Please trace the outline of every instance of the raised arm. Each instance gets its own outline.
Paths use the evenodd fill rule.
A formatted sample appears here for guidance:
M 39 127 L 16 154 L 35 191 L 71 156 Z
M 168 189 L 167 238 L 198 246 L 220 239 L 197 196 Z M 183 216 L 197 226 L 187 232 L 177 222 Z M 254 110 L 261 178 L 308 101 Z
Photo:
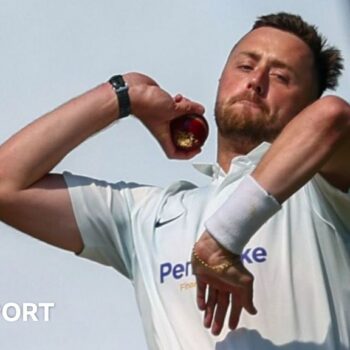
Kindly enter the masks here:
M 291 121 L 287 125 L 253 172 L 252 176 L 261 190 L 269 193 L 281 204 L 316 174 L 320 173 L 333 185 L 344 191 L 350 189 L 350 165 L 348 160 L 350 152 L 350 105 L 345 101 L 335 96 L 329 96 L 321 99 L 306 108 Z M 223 323 L 228 303 L 228 296 L 230 292 L 239 296 L 240 304 L 232 312 L 230 318 L 230 328 L 236 328 L 242 307 L 251 313 L 256 313 L 252 302 L 253 296 L 253 276 L 245 269 L 240 260 L 239 255 L 241 247 L 269 217 L 266 212 L 262 212 L 258 221 L 259 208 L 252 213 L 248 211 L 242 212 L 242 198 L 246 198 L 240 186 L 214 216 L 214 226 L 218 223 L 219 232 L 204 232 L 195 248 L 195 254 L 192 262 L 198 283 L 198 304 L 200 308 L 207 310 L 205 324 L 212 327 L 214 333 L 219 333 Z M 207 303 L 205 297 L 205 290 L 207 286 L 223 292 L 219 293 L 221 300 L 216 298 L 216 302 L 221 305 L 214 314 L 214 302 Z M 225 266 L 233 264 L 219 273 L 211 268 L 205 267 L 201 261 L 206 263 L 210 266 Z M 234 232 L 229 232 L 233 227 L 238 229 Z M 238 197 L 241 201 L 236 206 Z M 257 225 L 250 225 L 253 221 Z
M 104 83 L 76 98 L 75 98 L 49 113 L 39 118 L 13 136 L 0 147 L 0 220 L 39 239 L 59 247 L 78 253 L 83 249 L 83 243 L 73 213 L 67 189 L 61 174 L 48 174 L 54 166 L 58 163 L 71 151 L 89 137 L 117 120 L 119 115 L 119 107 L 118 100 L 112 86 L 108 83 Z M 169 121 L 177 116 L 187 113 L 204 113 L 203 107 L 180 96 L 174 99 L 147 76 L 135 73 L 124 74 L 124 79 L 129 86 L 129 93 L 132 113 L 139 118 L 158 140 L 168 157 L 177 158 L 190 158 L 195 152 L 185 154 L 175 150 L 169 135 Z

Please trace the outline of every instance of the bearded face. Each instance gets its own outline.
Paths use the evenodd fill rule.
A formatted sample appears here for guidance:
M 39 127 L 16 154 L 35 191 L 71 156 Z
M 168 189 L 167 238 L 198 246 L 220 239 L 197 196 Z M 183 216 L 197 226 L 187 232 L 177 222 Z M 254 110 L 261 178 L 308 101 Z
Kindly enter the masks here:
M 313 55 L 310 49 L 302 40 L 290 33 L 273 28 L 263 27 L 249 32 L 233 49 L 224 68 L 220 80 L 215 109 L 216 122 L 219 130 L 219 136 L 225 139 L 225 145 L 229 142 L 235 144 L 242 142 L 248 145 L 255 146 L 264 141 L 272 142 L 282 130 L 287 123 L 316 98 L 317 84 L 315 84 L 315 75 Z
M 264 141 L 271 142 L 280 132 L 284 126 L 278 119 L 271 115 L 268 107 L 263 100 L 256 95 L 249 92 L 245 92 L 237 96 L 234 96 L 221 101 L 218 98 L 215 105 L 215 118 L 218 129 L 222 137 L 237 139 L 245 139 L 250 141 L 254 140 L 254 143 L 258 144 Z

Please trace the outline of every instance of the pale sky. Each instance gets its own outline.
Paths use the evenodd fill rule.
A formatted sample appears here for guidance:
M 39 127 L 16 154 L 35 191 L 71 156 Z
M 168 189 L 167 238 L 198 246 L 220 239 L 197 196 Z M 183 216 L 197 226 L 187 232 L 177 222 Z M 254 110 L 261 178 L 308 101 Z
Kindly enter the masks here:
M 332 43 L 343 50 L 347 68 L 350 60 L 349 23 L 350 6 L 347 0 L 241 0 L 179 0 L 175 1 L 163 0 L 144 1 L 138 0 L 74 0 L 47 1 L 41 0 L 0 0 L 0 89 L 1 115 L 0 142 L 37 117 L 69 99 L 108 79 L 111 75 L 132 71 L 147 73 L 172 94 L 179 92 L 204 104 L 211 131 L 203 152 L 193 160 L 201 163 L 215 161 L 215 144 L 216 138 L 213 111 L 217 82 L 226 57 L 232 46 L 251 26 L 256 16 L 282 10 L 300 14 L 308 21 L 317 25 Z M 2 350 L 27 349 L 75 349 L 95 350 L 100 349 L 146 349 L 145 342 L 131 284 L 112 269 L 88 261 L 30 238 L 0 223 L 0 244 L 2 248 L 0 255 L 0 307 L 9 302 L 56 302 L 49 322 L 5 322 L 0 315 L 0 346 Z M 203 185 L 209 180 L 192 170 L 191 162 L 167 160 L 153 138 L 137 120 L 129 118 L 94 136 L 73 152 L 57 167 L 56 172 L 65 170 L 112 181 L 124 180 L 161 185 L 166 185 L 178 179 L 184 179 Z M 337 92 L 349 101 L 350 73 L 348 67 Z

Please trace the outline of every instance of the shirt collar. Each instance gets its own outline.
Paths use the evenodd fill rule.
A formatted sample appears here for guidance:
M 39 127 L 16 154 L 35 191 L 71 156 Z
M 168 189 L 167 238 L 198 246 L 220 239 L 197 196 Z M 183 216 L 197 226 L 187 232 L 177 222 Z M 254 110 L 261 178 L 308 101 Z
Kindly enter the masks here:
M 231 173 L 234 168 L 238 166 L 247 166 L 252 165 L 256 166 L 258 164 L 262 157 L 267 151 L 271 145 L 271 144 L 267 142 L 263 142 L 246 155 L 241 155 L 236 157 L 232 159 L 230 167 L 228 174 Z M 211 164 L 209 163 L 194 163 L 193 166 L 194 168 L 203 174 L 216 179 L 220 177 L 224 177 L 227 175 L 218 163 Z

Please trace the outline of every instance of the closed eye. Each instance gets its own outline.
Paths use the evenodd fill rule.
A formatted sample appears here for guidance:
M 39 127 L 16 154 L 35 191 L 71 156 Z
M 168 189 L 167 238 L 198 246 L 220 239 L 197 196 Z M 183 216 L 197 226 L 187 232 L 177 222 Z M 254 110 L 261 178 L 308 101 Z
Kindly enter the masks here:
M 245 65 L 239 65 L 238 68 L 243 71 L 249 71 L 253 70 L 253 67 L 249 65 L 243 64 Z
M 277 79 L 279 81 L 284 84 L 288 84 L 289 82 L 289 77 L 286 76 L 281 74 L 275 73 L 270 74 Z

